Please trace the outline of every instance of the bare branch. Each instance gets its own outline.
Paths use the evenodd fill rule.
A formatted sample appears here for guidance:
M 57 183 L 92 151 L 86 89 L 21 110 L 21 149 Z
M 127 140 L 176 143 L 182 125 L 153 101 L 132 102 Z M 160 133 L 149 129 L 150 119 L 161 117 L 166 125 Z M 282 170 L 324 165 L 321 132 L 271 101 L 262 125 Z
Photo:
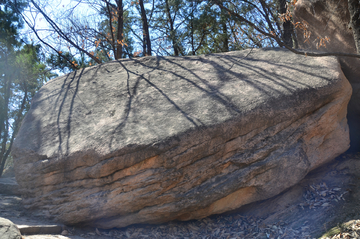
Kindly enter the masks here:
M 92 55 L 88 52 L 80 47 L 71 40 L 58 26 L 35 2 L 32 0 L 30 1 L 39 12 L 43 15 L 46 20 L 59 36 L 70 44 L 75 48 L 81 52 L 82 52 L 95 61 L 96 63 L 101 64 L 101 61 L 94 56 Z M 39 38 L 37 34 L 35 33 L 36 31 L 34 27 L 32 28 L 37 37 Z M 46 43 L 46 45 L 50 47 L 51 49 L 55 49 L 53 47 Z M 44 41 L 40 40 L 44 43 L 45 45 Z
M 223 5 L 221 1 L 217 0 L 213 0 L 217 6 L 218 5 L 221 8 L 225 10 L 230 14 L 236 17 L 239 21 L 244 22 L 251 26 L 260 33 L 265 36 L 269 37 L 273 39 L 277 42 L 280 47 L 284 47 L 294 53 L 307 56 L 317 57 L 330 56 L 334 56 L 351 57 L 360 58 L 360 54 L 355 54 L 339 52 L 318 52 L 302 50 L 298 50 L 291 47 L 287 45 L 274 33 L 273 34 L 266 32 L 262 29 L 260 28 L 252 22 L 246 19 L 237 13 L 229 9 Z

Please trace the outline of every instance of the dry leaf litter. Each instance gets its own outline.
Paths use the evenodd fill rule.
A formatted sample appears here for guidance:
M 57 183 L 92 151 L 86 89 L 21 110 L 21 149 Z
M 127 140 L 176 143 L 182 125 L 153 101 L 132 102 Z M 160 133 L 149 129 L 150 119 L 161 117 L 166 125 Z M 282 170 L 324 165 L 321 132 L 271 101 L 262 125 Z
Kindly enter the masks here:
M 206 239 L 228 239 L 257 238 L 262 239 L 275 238 L 304 238 L 302 239 L 312 238 L 309 233 L 309 229 L 310 221 L 306 225 L 295 229 L 290 227 L 286 222 L 280 221 L 275 224 L 263 224 L 264 219 L 248 216 L 238 215 L 222 215 L 189 222 L 172 222 L 161 225 L 132 226 L 122 229 L 104 230 L 96 229 L 92 232 L 79 235 L 86 238 L 93 238 L 97 236 L 106 236 L 111 238 L 132 239 L 142 238 L 153 239 L 189 239 L 193 238 Z M 303 195 L 304 201 L 298 205 L 302 210 L 316 210 L 333 206 L 340 201 L 344 201 L 347 191 L 339 187 L 329 188 L 325 182 L 317 184 L 312 184 L 307 187 Z M 72 231 L 69 227 L 65 232 L 67 236 L 72 234 Z

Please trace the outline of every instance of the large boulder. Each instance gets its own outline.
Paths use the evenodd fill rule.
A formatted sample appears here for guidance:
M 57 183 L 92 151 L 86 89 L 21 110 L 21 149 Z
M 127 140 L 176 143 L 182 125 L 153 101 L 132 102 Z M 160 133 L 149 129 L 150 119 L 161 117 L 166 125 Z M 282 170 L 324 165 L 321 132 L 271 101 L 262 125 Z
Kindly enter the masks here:
M 12 153 L 14 158 L 16 178 L 21 188 L 24 204 L 28 207 L 47 211 L 58 220 L 66 224 L 86 224 L 102 228 L 122 227 L 138 223 L 160 223 L 172 220 L 189 220 L 229 211 L 249 203 L 274 196 L 300 181 L 309 171 L 335 158 L 349 148 L 349 135 L 346 117 L 347 106 L 351 93 L 351 87 L 342 72 L 338 61 L 334 57 L 313 58 L 296 55 L 280 49 L 254 49 L 236 52 L 187 57 L 149 57 L 119 60 L 84 69 L 53 79 L 43 86 L 35 96 L 14 143 Z
M 296 5 L 293 16 L 295 22 L 307 23 L 308 29 L 311 34 L 310 39 L 306 41 L 304 37 L 303 32 L 300 28 L 296 28 L 300 48 L 310 50 L 319 50 L 327 52 L 339 52 L 356 54 L 356 48 L 354 38 L 352 31 L 349 27 L 350 15 L 348 9 L 348 0 L 299 0 Z M 359 69 L 360 63 L 360 59 L 349 57 L 339 57 L 340 63 L 343 71 L 353 88 L 353 94 L 348 106 L 348 117 L 350 128 L 351 148 L 355 151 L 360 151 L 360 73 Z M 331 40 L 326 43 L 326 47 L 317 47 L 319 39 L 327 37 Z
M 0 216 L 0 238 L 3 239 L 22 239 L 22 237 L 20 231 L 16 225 L 9 220 L 8 219 L 2 218 Z

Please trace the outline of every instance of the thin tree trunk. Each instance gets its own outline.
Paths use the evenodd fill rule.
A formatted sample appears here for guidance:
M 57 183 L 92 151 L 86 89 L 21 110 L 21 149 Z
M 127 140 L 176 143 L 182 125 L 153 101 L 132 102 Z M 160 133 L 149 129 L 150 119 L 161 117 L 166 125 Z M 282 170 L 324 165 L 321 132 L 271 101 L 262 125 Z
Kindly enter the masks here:
M 176 38 L 175 34 L 174 25 L 173 18 L 172 20 L 170 9 L 168 0 L 165 0 L 166 13 L 167 15 L 168 21 L 170 25 L 170 38 L 172 42 L 175 56 L 179 56 L 179 51 L 178 46 L 176 42 Z
M 194 28 L 193 15 L 190 23 L 191 24 L 190 28 L 191 26 L 191 43 L 192 51 L 192 55 L 196 55 L 194 43 Z
M 191 7 L 190 22 L 191 34 L 190 32 L 191 36 L 191 43 L 192 55 L 193 55 L 197 54 L 195 53 L 194 38 L 194 13 L 193 15 L 194 9 L 194 3 L 195 2 L 191 1 Z
M 291 47 L 293 47 L 292 39 L 292 35 L 293 29 L 291 21 L 284 20 L 283 25 L 282 39 L 285 44 Z M 279 0 L 280 14 L 285 14 L 287 9 L 286 2 L 287 4 L 286 0 Z
M 139 0 L 139 2 L 141 10 L 141 14 L 143 26 L 143 36 L 144 54 L 148 56 L 151 56 L 151 51 L 152 51 L 151 47 L 151 43 L 150 39 L 149 32 L 148 22 L 145 9 L 144 6 L 143 0 Z
M 1 141 L 0 162 L 0 178 L 5 165 L 5 163 L 7 158 L 6 153 L 6 145 L 8 141 L 9 123 L 9 117 L 8 112 L 9 106 L 9 102 L 11 91 L 11 77 L 10 75 L 5 73 L 4 78 L 4 87 L 3 85 L 4 92 L 4 103 L 2 111 L 1 124 L 1 133 L 2 131 L 1 137 L 2 141 Z M 8 64 L 8 59 L 6 55 L 5 57 L 5 69 L 9 69 Z
M 357 51 L 358 54 L 360 54 L 360 4 L 358 0 L 348 0 L 348 7 L 350 15 L 350 24 L 349 24 L 353 32 L 353 34 Z
M 223 34 L 224 38 L 223 43 L 223 52 L 228 52 L 229 50 L 229 39 L 228 35 L 226 22 L 223 22 L 222 25 Z
M 107 1 L 106 3 L 107 9 L 109 16 L 109 24 L 111 35 L 111 43 L 112 49 L 114 53 L 114 56 L 116 51 L 115 45 L 116 45 L 114 38 L 113 24 L 112 23 L 113 17 L 110 4 Z
M 226 13 L 224 9 L 221 9 L 221 23 L 223 34 L 223 47 L 222 51 L 224 52 L 228 52 L 229 50 L 229 38 L 228 31 L 226 23 Z
M 7 158 L 3 157 L 3 155 L 0 155 L 0 164 L 1 162 L 0 167 L 0 179 L 1 177 L 2 176 L 5 165 L 6 159 Z
M 123 14 L 123 1 L 121 0 L 119 0 L 115 3 L 117 3 L 118 16 L 117 41 L 117 45 L 115 59 L 119 59 L 122 58 L 123 52 L 124 37 L 123 30 L 123 19 L 124 21 Z

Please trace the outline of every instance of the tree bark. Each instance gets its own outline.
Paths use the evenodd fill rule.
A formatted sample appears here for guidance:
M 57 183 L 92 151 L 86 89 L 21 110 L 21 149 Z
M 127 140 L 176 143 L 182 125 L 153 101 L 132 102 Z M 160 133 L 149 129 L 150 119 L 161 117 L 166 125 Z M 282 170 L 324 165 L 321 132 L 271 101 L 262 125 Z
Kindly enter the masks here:
M 191 9 L 190 18 L 190 36 L 191 50 L 192 48 L 191 52 L 193 56 L 194 55 L 196 54 L 195 50 L 194 39 L 194 13 L 193 15 L 194 11 L 194 1 L 191 1 L 191 6 L 190 4 Z
M 116 1 L 117 5 L 118 17 L 117 36 L 117 45 L 116 50 L 115 59 L 119 59 L 122 58 L 123 52 L 124 37 L 123 30 L 123 19 L 124 21 L 123 14 L 123 2 L 122 0 L 118 0 Z
M 179 52 L 178 45 L 176 41 L 176 39 L 174 27 L 174 20 L 172 19 L 170 9 L 168 0 L 165 0 L 165 4 L 166 12 L 168 20 L 170 27 L 170 40 L 171 40 L 173 45 L 174 53 L 175 56 L 179 56 Z
M 357 51 L 358 54 L 360 54 L 360 4 L 359 0 L 348 0 L 348 7 L 350 15 L 350 21 L 349 26 L 351 27 L 353 34 Z
M 291 47 L 293 47 L 292 39 L 292 35 L 293 29 L 291 21 L 284 20 L 283 24 L 282 39 L 285 44 Z M 285 14 L 287 9 L 287 4 L 286 0 L 279 0 L 280 14 Z
M 223 47 L 222 52 L 228 52 L 229 50 L 229 40 L 228 29 L 226 23 L 226 13 L 224 9 L 221 9 L 221 24 L 222 28 L 223 42 Z
M 9 101 L 11 90 L 11 76 L 5 72 L 4 77 L 4 83 L 3 87 L 4 93 L 3 104 L 1 110 L 2 110 L 1 115 L 1 123 L 0 121 L 1 126 L 0 131 L 2 134 L 0 135 L 2 140 L 1 142 L 0 159 L 0 175 L 1 177 L 2 173 L 5 163 L 6 159 L 4 156 L 5 156 L 6 148 L 6 144 L 8 140 L 8 131 L 9 131 L 8 127 L 9 117 L 8 113 L 9 105 Z M 6 54 L 6 52 L 4 57 L 5 63 L 5 69 L 9 69 L 8 62 L 8 58 Z
M 144 55 L 151 56 L 151 43 L 150 39 L 149 32 L 148 22 L 145 9 L 144 6 L 143 0 L 139 0 L 139 3 L 141 11 L 141 15 L 143 26 L 143 43 Z
M 112 21 L 113 16 L 112 15 L 111 7 L 110 3 L 106 2 L 106 5 L 109 16 L 109 24 L 111 35 L 111 43 L 112 49 L 114 53 L 114 56 L 116 51 L 115 45 L 116 45 L 114 38 L 113 26 Z
M 9 152 L 7 152 L 6 145 L 7 145 L 9 138 L 9 110 L 10 106 L 11 88 L 11 81 L 13 76 L 8 72 L 5 72 L 4 76 L 4 83 L 3 87 L 4 95 L 1 116 L 1 120 L 0 125 L 1 123 L 1 130 L 0 128 L 1 136 L 0 134 L 2 141 L 1 140 L 0 160 L 0 177 L 1 177 Z M 6 69 L 10 69 L 7 52 L 4 54 L 5 68 Z

